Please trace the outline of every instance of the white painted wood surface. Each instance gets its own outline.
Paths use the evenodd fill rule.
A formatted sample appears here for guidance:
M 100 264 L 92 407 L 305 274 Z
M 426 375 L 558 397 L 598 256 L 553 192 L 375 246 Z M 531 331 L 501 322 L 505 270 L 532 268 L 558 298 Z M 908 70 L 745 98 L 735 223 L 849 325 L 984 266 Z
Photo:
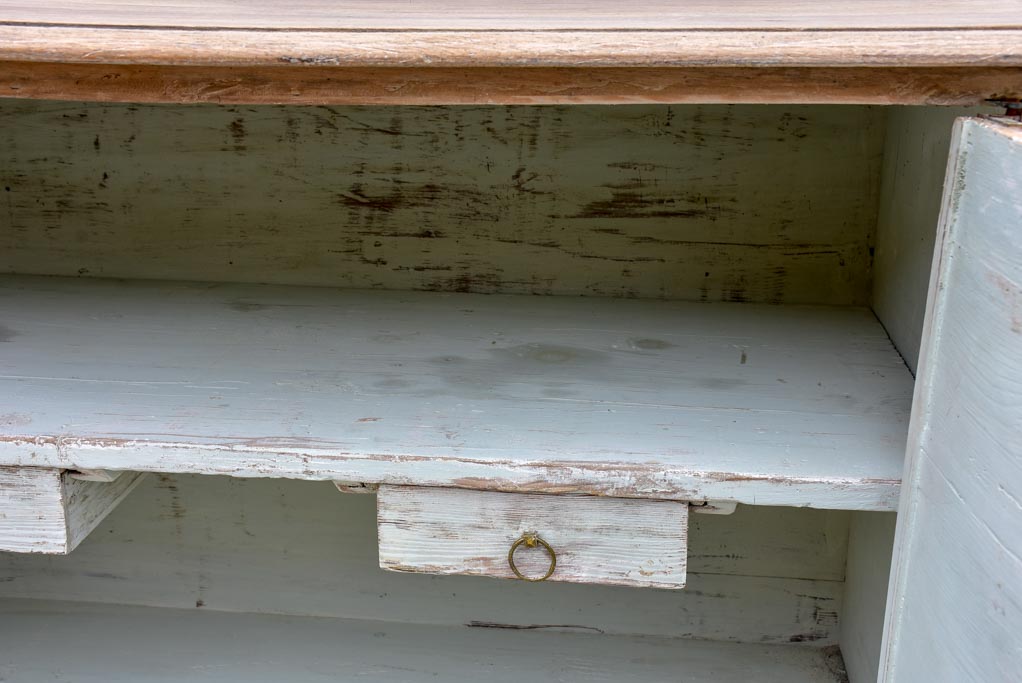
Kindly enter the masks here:
M 137 486 L 142 474 L 128 473 L 111 483 L 72 479 L 62 470 L 38 467 L 0 467 L 0 551 L 27 553 L 65 554 L 70 552 Z
M 850 531 L 848 539 L 848 561 L 844 589 L 843 607 L 840 622 L 839 641 L 843 659 L 851 683 L 875 683 L 878 676 L 884 619 L 886 609 L 896 517 L 895 513 L 858 511 L 850 515 Z
M 881 176 L 879 208 L 876 227 L 873 293 L 872 307 L 910 368 L 914 371 L 917 365 L 935 242 L 937 235 L 942 190 L 951 140 L 951 131 L 956 117 L 1004 111 L 989 107 L 891 107 L 886 109 L 886 135 Z
M 919 379 L 914 402 L 903 498 L 899 517 L 880 680 L 895 683 L 953 681 L 988 683 L 1018 681 L 1022 665 L 1022 383 L 1022 126 L 967 118 L 956 125 L 941 218 L 941 228 L 923 337 Z
M 693 683 L 837 683 L 839 662 L 831 650 L 754 644 L 738 644 L 656 638 L 617 637 L 562 629 L 517 629 L 428 626 L 366 621 L 297 618 L 7 599 L 0 604 L 0 677 L 12 683 L 25 683 L 46 680 L 72 680 L 76 683 L 149 683 L 190 680 L 215 680 L 222 683 L 339 682 L 371 680 L 382 683 L 486 680 L 495 683 L 520 683 L 531 681 L 661 683 L 666 680 Z M 121 652 L 115 661 L 94 655 L 116 642 Z
M 515 541 L 532 532 L 551 546 L 556 557 L 556 566 L 548 581 L 678 589 L 685 587 L 687 559 L 688 506 L 686 502 L 632 500 L 585 496 L 529 495 L 423 487 L 381 486 L 377 495 L 380 567 L 388 570 L 413 573 L 474 575 L 517 580 L 509 564 L 508 552 Z M 551 566 L 551 557 L 543 547 L 527 548 L 524 544 L 514 552 L 515 565 L 529 579 L 543 577 Z
M 899 486 L 912 377 L 869 310 L 854 309 L 351 291 L 210 284 L 184 284 L 7 277 L 0 282 L 0 311 L 6 331 L 0 381 L 7 413 L 0 427 L 0 464 L 303 478 L 547 493 L 571 493 L 855 509 L 893 509 Z
M 690 516 L 688 586 L 682 591 L 641 590 L 611 586 L 496 581 L 480 577 L 403 574 L 379 569 L 375 499 L 372 495 L 339 495 L 329 483 L 189 475 L 161 475 L 148 477 L 69 557 L 0 553 L 0 596 L 50 599 L 449 625 L 477 623 L 529 626 L 569 624 L 583 631 L 622 635 L 643 635 L 813 646 L 835 644 L 841 615 L 848 512 L 798 508 L 740 506 L 733 516 Z
M 5 229 L 0 231 L 0 271 L 59 275 L 274 283 L 383 289 L 574 295 L 770 303 L 868 305 L 872 236 L 877 208 L 877 180 L 884 134 L 881 109 L 855 106 L 249 107 L 108 105 L 0 99 L 0 191 Z

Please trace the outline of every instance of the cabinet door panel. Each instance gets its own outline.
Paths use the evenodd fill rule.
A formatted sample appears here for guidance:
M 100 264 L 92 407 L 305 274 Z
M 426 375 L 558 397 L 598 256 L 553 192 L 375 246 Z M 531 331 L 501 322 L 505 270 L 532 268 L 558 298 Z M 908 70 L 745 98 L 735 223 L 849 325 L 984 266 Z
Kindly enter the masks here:
M 974 118 L 957 121 L 947 177 L 912 415 L 889 598 L 880 680 L 899 683 L 949 681 L 994 683 L 1022 678 L 1022 126 Z

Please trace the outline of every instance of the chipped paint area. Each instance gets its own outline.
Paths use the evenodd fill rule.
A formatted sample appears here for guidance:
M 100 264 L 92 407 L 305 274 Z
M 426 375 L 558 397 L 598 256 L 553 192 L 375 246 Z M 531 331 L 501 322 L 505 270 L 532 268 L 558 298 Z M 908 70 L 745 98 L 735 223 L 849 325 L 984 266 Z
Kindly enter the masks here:
M 179 108 L 155 105 L 98 105 L 6 100 L 0 103 L 0 165 L 6 170 L 0 210 L 8 226 L 0 236 L 5 270 L 82 276 L 243 281 L 450 292 L 549 294 L 717 301 L 861 305 L 868 303 L 876 185 L 883 134 L 879 111 L 866 107 L 759 106 L 479 107 L 190 107 L 186 118 Z

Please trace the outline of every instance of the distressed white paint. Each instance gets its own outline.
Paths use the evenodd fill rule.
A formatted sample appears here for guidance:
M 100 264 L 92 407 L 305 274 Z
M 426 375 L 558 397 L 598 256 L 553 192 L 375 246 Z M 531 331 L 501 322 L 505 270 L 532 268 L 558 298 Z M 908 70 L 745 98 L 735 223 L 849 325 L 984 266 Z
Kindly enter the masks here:
M 698 638 L 756 643 L 803 643 L 808 646 L 834 644 L 840 619 L 848 514 L 842 511 L 742 506 L 732 516 L 690 516 L 688 586 L 682 591 L 641 590 L 612 586 L 496 581 L 480 577 L 404 574 L 379 570 L 375 496 L 338 494 L 329 483 L 187 475 L 150 476 L 69 557 L 0 554 L 0 597 L 27 597 L 231 611 L 453 625 L 477 622 L 517 625 L 566 624 L 604 633 Z
M 0 551 L 27 553 L 41 553 L 62 554 L 71 552 L 96 526 L 137 484 L 142 475 L 134 473 L 127 474 L 111 484 L 69 478 L 62 470 L 34 467 L 0 467 Z
M 381 486 L 377 496 L 380 567 L 394 571 L 435 574 L 461 574 L 516 579 L 507 557 L 512 544 L 532 531 L 552 547 L 557 562 L 549 581 L 679 589 L 685 586 L 687 558 L 688 503 L 673 501 L 649 501 L 580 496 L 529 495 L 423 487 Z M 544 547 L 528 548 L 523 544 L 515 551 L 514 560 L 520 572 L 528 578 L 543 577 L 553 562 Z
M 912 378 L 871 312 L 862 309 L 326 290 L 308 288 L 5 277 L 0 283 L 0 313 L 8 335 L 0 361 L 0 386 L 10 411 L 0 425 L 0 464 L 261 476 L 559 493 L 576 493 L 854 509 L 893 509 L 899 486 Z
M 831 651 L 809 648 L 613 636 L 563 628 L 519 629 L 428 626 L 367 621 L 298 618 L 21 600 L 0 602 L 0 677 L 10 681 L 70 680 L 80 683 L 146 683 L 206 679 L 229 683 L 332 683 L 367 680 L 379 683 L 420 683 L 440 681 L 487 681 L 491 683 L 520 683 L 533 681 L 661 683 L 666 680 L 689 683 L 839 683 L 839 662 Z M 117 642 L 120 653 L 115 661 L 94 655 Z
M 983 107 L 891 107 L 886 110 L 886 137 L 882 168 L 874 266 L 873 308 L 909 367 L 914 370 L 917 364 L 935 239 L 937 235 L 941 196 L 951 138 L 951 132 L 955 117 L 997 110 Z
M 870 257 L 883 129 L 880 108 L 853 106 L 250 107 L 121 105 L 0 100 L 0 271 L 42 274 L 274 283 L 388 289 L 661 298 L 714 301 L 865 305 L 869 303 Z
M 896 517 L 895 513 L 858 511 L 851 514 L 850 531 L 848 541 L 848 562 L 844 590 L 843 608 L 840 621 L 840 646 L 846 669 L 851 683 L 875 683 L 878 674 L 884 618 L 886 608 Z
M 1016 681 L 1022 666 L 1022 458 L 1022 150 L 1022 126 L 966 118 L 955 125 L 955 140 L 941 216 L 941 231 L 924 330 L 918 383 L 914 403 L 904 490 L 899 518 L 880 680 L 896 683 L 939 681 Z

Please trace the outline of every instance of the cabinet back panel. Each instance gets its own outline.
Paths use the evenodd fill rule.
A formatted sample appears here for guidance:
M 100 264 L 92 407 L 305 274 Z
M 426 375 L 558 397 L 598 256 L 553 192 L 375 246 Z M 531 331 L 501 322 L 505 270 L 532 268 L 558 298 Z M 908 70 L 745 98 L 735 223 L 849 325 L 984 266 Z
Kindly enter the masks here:
M 0 553 L 0 597 L 33 597 L 130 604 L 444 624 L 476 624 L 486 627 L 568 625 L 583 630 L 762 642 L 827 644 L 836 641 L 848 531 L 848 513 L 838 511 L 740 506 L 733 516 L 691 515 L 688 588 L 679 591 L 511 581 L 477 577 L 396 574 L 378 568 L 374 495 L 339 494 L 330 483 L 175 475 L 150 476 L 68 557 L 48 557 Z
M 369 107 L 300 107 L 142 106 L 0 100 L 0 173 L 4 195 L 0 213 L 0 269 L 9 272 L 137 278 L 245 281 L 374 288 L 828 304 L 867 304 L 883 130 L 881 110 L 863 106 Z

